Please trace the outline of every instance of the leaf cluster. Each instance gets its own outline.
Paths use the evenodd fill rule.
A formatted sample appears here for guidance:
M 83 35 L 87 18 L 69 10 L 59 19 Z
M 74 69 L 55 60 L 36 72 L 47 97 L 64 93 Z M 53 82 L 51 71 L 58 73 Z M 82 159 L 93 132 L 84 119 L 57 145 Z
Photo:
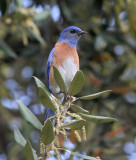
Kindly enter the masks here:
M 78 133 L 77 130 L 82 130 L 83 134 L 82 140 L 86 140 L 86 133 L 85 126 L 86 122 L 97 123 L 104 123 L 113 122 L 117 120 L 114 118 L 109 117 L 97 116 L 89 114 L 89 111 L 86 110 L 81 107 L 74 104 L 75 101 L 80 100 L 91 100 L 99 97 L 106 93 L 110 92 L 110 90 L 105 91 L 93 94 L 80 97 L 72 97 L 79 93 L 82 88 L 84 84 L 85 80 L 83 72 L 79 70 L 75 75 L 71 83 L 68 92 L 67 90 L 63 79 L 58 69 L 54 66 L 53 67 L 54 73 L 54 77 L 56 81 L 57 84 L 64 93 L 66 96 L 67 94 L 69 98 L 66 101 L 64 105 L 61 104 L 58 99 L 51 94 L 47 89 L 46 87 L 38 78 L 34 77 L 36 83 L 38 88 L 39 97 L 41 102 L 46 108 L 50 109 L 54 112 L 54 116 L 46 120 L 43 125 L 41 123 L 36 117 L 25 105 L 18 101 L 17 101 L 19 108 L 20 112 L 25 120 L 27 122 L 31 125 L 37 129 L 41 130 L 40 139 L 41 143 L 41 147 L 40 152 L 41 150 L 42 158 L 43 160 L 51 156 L 50 150 L 54 150 L 58 159 L 60 159 L 60 156 L 58 150 L 62 149 L 63 151 L 63 148 L 57 148 L 56 145 L 56 140 L 59 134 L 63 135 L 65 140 L 67 140 L 67 136 L 66 131 L 70 129 L 74 131 L 77 137 L 77 140 L 81 141 L 81 137 Z M 14 132 L 14 136 L 17 143 L 24 147 L 24 152 L 27 158 L 27 160 L 30 156 L 32 160 L 34 160 L 38 159 L 36 153 L 36 152 L 32 147 L 29 141 L 25 139 L 16 127 L 15 126 Z M 78 157 L 90 160 L 97 160 L 97 158 L 94 158 L 89 156 L 85 156 L 78 154 L 74 152 L 68 151 L 71 154 Z M 72 116 L 71 117 L 70 121 L 67 117 L 68 116 Z M 71 108 L 73 112 L 70 111 Z

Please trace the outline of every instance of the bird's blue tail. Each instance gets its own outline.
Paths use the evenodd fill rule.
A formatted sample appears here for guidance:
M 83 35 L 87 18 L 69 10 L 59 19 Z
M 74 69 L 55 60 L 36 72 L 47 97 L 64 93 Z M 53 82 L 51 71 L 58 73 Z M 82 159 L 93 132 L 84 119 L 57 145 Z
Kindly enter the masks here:
M 50 109 L 47 110 L 45 121 L 46 120 L 52 116 L 54 116 L 54 112 Z

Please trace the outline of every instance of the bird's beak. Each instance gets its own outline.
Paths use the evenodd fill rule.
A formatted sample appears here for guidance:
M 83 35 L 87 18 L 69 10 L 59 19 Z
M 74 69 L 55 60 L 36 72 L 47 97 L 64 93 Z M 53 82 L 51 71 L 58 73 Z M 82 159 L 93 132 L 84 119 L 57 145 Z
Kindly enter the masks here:
M 82 31 L 78 32 L 78 34 L 79 36 L 84 34 L 88 34 L 87 33 L 86 31 Z

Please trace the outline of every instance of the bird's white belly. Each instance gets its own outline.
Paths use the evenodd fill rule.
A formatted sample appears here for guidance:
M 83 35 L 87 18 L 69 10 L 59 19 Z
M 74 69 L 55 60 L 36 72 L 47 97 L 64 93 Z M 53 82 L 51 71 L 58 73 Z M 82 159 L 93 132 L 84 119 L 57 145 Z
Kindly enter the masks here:
M 63 79 L 65 83 L 67 90 L 68 91 L 70 84 L 74 77 L 78 69 L 78 67 L 74 62 L 74 61 L 73 57 L 68 57 L 70 58 L 66 58 L 68 59 L 64 61 L 62 65 L 58 67 L 59 72 L 60 72 Z M 50 85 L 50 88 L 52 92 L 54 95 L 55 96 L 62 102 L 64 98 L 64 94 L 62 93 L 60 93 L 60 87 L 59 89 L 58 85 Z
M 77 71 L 77 67 L 78 68 L 76 64 L 75 65 L 73 57 L 71 57 L 67 58 L 63 63 L 61 67 L 60 65 L 59 68 L 58 67 L 60 74 L 61 72 L 62 77 L 64 80 L 67 90 L 69 89 L 70 84 L 73 79 L 73 78 L 75 75 Z

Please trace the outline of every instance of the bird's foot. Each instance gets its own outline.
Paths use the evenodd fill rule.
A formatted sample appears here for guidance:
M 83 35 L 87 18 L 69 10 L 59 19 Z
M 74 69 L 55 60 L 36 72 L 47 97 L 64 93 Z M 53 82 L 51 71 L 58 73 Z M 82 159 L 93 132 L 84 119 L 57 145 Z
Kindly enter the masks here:
M 65 100 L 68 101 L 70 99 L 71 102 L 74 102 L 77 98 L 73 96 L 68 95 L 67 93 L 65 96 Z
M 71 97 L 67 94 L 69 93 L 65 93 L 64 98 L 65 101 L 69 100 L 70 98 Z

